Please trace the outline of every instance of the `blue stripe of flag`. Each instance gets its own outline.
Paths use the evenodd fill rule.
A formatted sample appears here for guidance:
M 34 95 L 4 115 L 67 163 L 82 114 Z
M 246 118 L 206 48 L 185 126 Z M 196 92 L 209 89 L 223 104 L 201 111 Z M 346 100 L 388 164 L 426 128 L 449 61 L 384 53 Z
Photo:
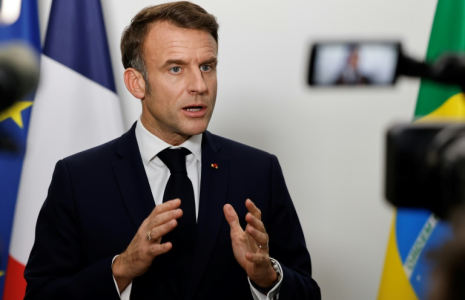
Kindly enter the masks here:
M 111 64 L 107 39 L 100 0 L 68 0 L 66 1 L 53 1 L 49 20 L 44 48 L 44 54 L 103 86 L 116 93 L 114 79 Z

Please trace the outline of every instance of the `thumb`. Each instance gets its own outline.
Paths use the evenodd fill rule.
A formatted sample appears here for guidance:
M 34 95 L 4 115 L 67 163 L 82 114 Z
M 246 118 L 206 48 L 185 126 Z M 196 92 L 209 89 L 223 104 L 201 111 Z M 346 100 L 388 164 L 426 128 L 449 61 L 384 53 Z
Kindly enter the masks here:
M 223 209 L 225 216 L 226 219 L 230 226 L 232 232 L 235 231 L 240 230 L 242 233 L 242 229 L 240 226 L 239 219 L 237 214 L 234 209 L 230 204 L 226 204 L 223 208 Z

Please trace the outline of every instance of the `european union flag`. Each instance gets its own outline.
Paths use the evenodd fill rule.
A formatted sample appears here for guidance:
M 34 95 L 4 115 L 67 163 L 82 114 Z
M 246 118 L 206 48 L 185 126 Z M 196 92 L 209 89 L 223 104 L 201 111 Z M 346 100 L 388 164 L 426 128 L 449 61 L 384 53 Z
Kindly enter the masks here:
M 8 256 L 8 252 L 11 234 L 13 218 L 23 160 L 25 153 L 25 147 L 30 115 L 33 103 L 33 95 L 18 102 L 5 111 L 0 112 L 0 138 L 10 138 L 17 146 L 18 150 L 13 152 L 0 148 L 0 240 L 0 298 L 3 293 Z M 20 14 L 18 20 L 10 25 L 4 25 L 0 24 L 0 50 L 10 42 L 19 41 L 27 43 L 40 53 L 40 38 L 38 17 L 37 0 L 22 0 Z

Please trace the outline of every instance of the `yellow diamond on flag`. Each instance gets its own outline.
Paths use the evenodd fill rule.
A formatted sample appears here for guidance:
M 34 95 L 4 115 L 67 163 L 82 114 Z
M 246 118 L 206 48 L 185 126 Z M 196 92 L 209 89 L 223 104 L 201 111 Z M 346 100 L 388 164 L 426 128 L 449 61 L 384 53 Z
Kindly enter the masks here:
M 417 122 L 432 121 L 440 121 L 457 122 L 461 122 L 465 121 L 465 93 L 458 93 L 447 99 L 444 103 L 431 113 L 417 120 Z
M 1 122 L 9 118 L 10 118 L 21 128 L 23 128 L 23 123 L 22 116 L 21 114 L 23 110 L 31 106 L 32 106 L 33 102 L 31 101 L 21 101 L 17 102 L 12 106 L 0 114 L 0 122 Z

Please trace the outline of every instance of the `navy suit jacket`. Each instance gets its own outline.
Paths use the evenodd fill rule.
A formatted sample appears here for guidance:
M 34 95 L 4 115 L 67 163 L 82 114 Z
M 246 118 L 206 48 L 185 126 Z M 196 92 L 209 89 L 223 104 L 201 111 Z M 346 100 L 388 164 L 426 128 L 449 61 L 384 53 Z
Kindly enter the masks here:
M 58 162 L 55 169 L 49 191 L 38 218 L 35 242 L 25 272 L 27 283 L 26 299 L 119 299 L 112 275 L 111 266 L 113 257 L 126 249 L 143 221 L 150 213 L 155 205 L 137 144 L 134 125 L 130 130 L 119 138 L 95 148 L 73 155 Z M 277 259 L 283 268 L 284 277 L 280 293 L 280 299 L 320 299 L 320 289 L 311 276 L 311 263 L 300 224 L 284 180 L 280 166 L 276 157 L 267 153 L 209 133 L 205 131 L 202 142 L 202 166 L 200 199 L 197 230 L 198 234 L 194 260 L 187 291 L 187 299 L 205 300 L 218 298 L 235 300 L 252 299 L 246 273 L 235 260 L 232 250 L 229 227 L 223 213 L 223 206 L 228 202 L 234 207 L 244 229 L 246 212 L 245 201 L 249 197 L 262 210 L 262 219 L 270 239 L 270 256 Z M 177 297 L 160 297 L 154 283 L 163 282 L 163 275 L 151 271 L 152 266 L 147 272 L 133 281 L 131 299 L 174 299 Z M 219 168 L 213 168 L 210 164 L 217 164 Z M 163 256 L 155 257 L 154 263 Z

